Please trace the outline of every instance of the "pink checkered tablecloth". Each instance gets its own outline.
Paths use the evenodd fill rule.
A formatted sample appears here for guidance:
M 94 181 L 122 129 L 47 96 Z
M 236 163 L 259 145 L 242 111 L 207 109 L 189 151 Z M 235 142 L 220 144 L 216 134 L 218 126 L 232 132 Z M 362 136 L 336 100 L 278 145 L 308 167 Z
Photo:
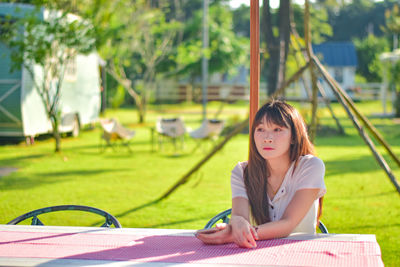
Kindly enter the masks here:
M 256 249 L 239 248 L 234 244 L 230 244 L 215 246 L 205 245 L 193 236 L 149 235 L 86 233 L 57 233 L 13 231 L 0 231 L 0 257 L 11 258 L 35 258 L 127 261 L 143 263 L 155 262 L 178 263 L 249 265 L 286 266 L 350 266 L 354 267 L 383 266 L 380 248 L 377 242 L 367 241 L 347 241 L 318 239 L 306 240 L 281 239 L 258 241 Z

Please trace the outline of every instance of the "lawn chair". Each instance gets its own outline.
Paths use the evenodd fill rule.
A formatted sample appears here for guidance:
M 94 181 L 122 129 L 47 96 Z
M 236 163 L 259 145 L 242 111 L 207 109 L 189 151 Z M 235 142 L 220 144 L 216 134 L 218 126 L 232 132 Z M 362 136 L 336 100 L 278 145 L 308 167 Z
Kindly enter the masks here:
M 184 134 L 186 133 L 186 129 L 183 120 L 180 118 L 164 119 L 166 118 L 158 118 L 156 124 L 156 131 L 158 135 L 158 141 L 160 149 L 162 149 L 163 139 L 166 138 L 171 140 L 174 145 L 175 150 L 176 152 L 177 146 L 177 140 L 179 139 L 181 143 L 181 147 L 183 150 L 184 140 Z
M 209 220 L 205 226 L 204 229 L 209 229 L 213 227 L 216 223 L 222 220 L 222 222 L 227 223 L 229 223 L 229 217 L 231 214 L 231 209 L 224 210 L 226 211 L 221 212 Z M 323 233 L 327 234 L 329 233 L 328 230 L 324 224 L 320 221 L 319 222 L 318 227 L 322 234 Z
M 115 228 L 120 228 L 122 227 L 118 220 L 114 216 L 103 210 L 92 207 L 79 205 L 60 205 L 58 206 L 52 206 L 39 209 L 31 211 L 20 216 L 19 216 L 6 224 L 11 225 L 15 225 L 27 219 L 32 218 L 31 225 L 44 225 L 43 222 L 36 216 L 46 213 L 54 212 L 59 211 L 81 211 L 88 212 L 100 215 L 105 218 L 105 222 L 100 227 L 111 227 L 113 224 Z
M 190 132 L 189 135 L 192 138 L 197 141 L 197 145 L 194 149 L 193 151 L 195 151 L 202 143 L 203 142 L 209 140 L 214 141 L 218 138 L 224 127 L 224 121 L 220 120 L 203 120 L 202 124 L 199 128 L 195 130 Z
M 130 152 L 132 152 L 130 146 L 130 140 L 135 136 L 135 131 L 127 129 L 120 124 L 116 119 L 112 118 L 113 119 L 100 119 L 100 124 L 103 130 L 102 134 L 101 139 L 105 141 L 105 146 L 101 141 L 101 151 L 104 151 L 107 146 L 111 147 L 115 151 L 115 147 L 114 145 L 119 143 L 127 147 Z

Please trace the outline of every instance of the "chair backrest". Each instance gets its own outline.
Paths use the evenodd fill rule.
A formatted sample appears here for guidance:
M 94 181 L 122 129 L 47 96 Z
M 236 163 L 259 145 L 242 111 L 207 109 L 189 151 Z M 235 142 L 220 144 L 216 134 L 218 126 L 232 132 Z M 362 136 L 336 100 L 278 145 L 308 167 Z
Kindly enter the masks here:
M 224 127 L 224 121 L 222 120 L 207 120 L 208 136 L 218 136 L 222 131 Z
M 112 139 L 114 135 L 115 140 L 116 139 L 129 139 L 133 137 L 135 133 L 135 131 L 130 130 L 121 125 L 115 118 L 110 118 L 112 119 L 100 119 L 100 124 L 103 130 L 104 130 L 104 134 L 103 135 L 105 139 Z
M 231 214 L 232 209 L 228 209 L 219 213 L 208 221 L 204 228 L 205 229 L 209 229 L 213 227 L 217 222 L 221 220 L 225 223 L 229 223 L 229 217 Z M 323 233 L 327 234 L 329 233 L 328 230 L 324 224 L 320 221 L 319 220 L 318 227 L 322 234 Z
M 191 132 L 190 135 L 191 137 L 199 139 L 203 139 L 217 136 L 222 132 L 224 125 L 224 121 L 220 120 L 203 120 L 201 126 L 197 129 Z
M 156 131 L 159 133 L 173 138 L 181 136 L 186 132 L 185 126 L 183 120 L 180 118 L 164 119 L 166 118 L 158 118 L 156 124 Z
M 116 123 L 117 123 L 116 119 L 112 118 L 110 119 L 100 119 L 100 124 L 101 126 L 104 131 L 111 134 L 112 133 L 115 131 Z
M 124 139 L 128 139 L 132 138 L 135 134 L 135 131 L 131 130 L 128 129 L 123 126 L 117 121 L 116 120 L 114 128 L 114 132 L 118 135 L 119 138 Z
M 27 219 L 32 218 L 32 222 L 31 225 L 44 225 L 37 216 L 41 214 L 53 212 L 58 211 L 68 211 L 75 210 L 93 213 L 100 215 L 105 217 L 105 222 L 100 227 L 109 227 L 113 224 L 115 228 L 120 228 L 122 227 L 118 220 L 114 216 L 103 210 L 96 208 L 88 206 L 76 205 L 60 205 L 58 206 L 52 206 L 39 209 L 28 212 L 14 219 L 7 223 L 7 224 L 11 225 L 15 225 Z

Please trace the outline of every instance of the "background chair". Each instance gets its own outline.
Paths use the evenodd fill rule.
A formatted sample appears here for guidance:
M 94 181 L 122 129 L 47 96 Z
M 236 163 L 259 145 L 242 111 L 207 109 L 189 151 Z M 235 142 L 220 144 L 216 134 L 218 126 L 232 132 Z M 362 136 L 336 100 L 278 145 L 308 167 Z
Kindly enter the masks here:
M 183 148 L 184 142 L 184 134 L 186 133 L 186 129 L 183 120 L 180 118 L 164 119 L 166 118 L 158 118 L 156 124 L 156 131 L 158 135 L 158 140 L 160 149 L 162 149 L 163 139 L 166 138 L 170 139 L 174 145 L 175 150 L 176 152 L 177 146 L 177 140 L 179 139 L 181 142 L 181 148 Z
M 20 216 L 14 219 L 7 223 L 7 224 L 11 225 L 15 225 L 27 219 L 32 218 L 31 225 L 44 225 L 43 223 L 37 216 L 41 214 L 59 211 L 72 211 L 72 210 L 88 212 L 100 215 L 105 218 L 105 222 L 100 227 L 111 227 L 113 224 L 115 228 L 120 228 L 122 227 L 118 220 L 114 216 L 103 210 L 88 206 L 76 205 L 60 205 L 58 206 L 52 206 L 39 209 L 31 211 Z
M 221 220 L 225 223 L 229 223 L 230 218 L 229 217 L 231 214 L 231 209 L 224 210 L 226 211 L 221 212 L 209 220 L 205 226 L 204 229 L 208 229 L 212 228 L 215 224 Z M 320 221 L 318 227 L 322 234 L 323 233 L 327 234 L 329 233 L 328 230 L 324 224 Z
M 130 130 L 121 125 L 116 119 L 112 118 L 113 119 L 100 119 L 100 124 L 103 130 L 103 132 L 101 138 L 105 141 L 105 145 L 104 147 L 102 143 L 101 145 L 101 150 L 104 151 L 104 149 L 108 146 L 110 146 L 113 150 L 115 144 L 119 143 L 127 147 L 130 152 L 132 152 L 131 148 L 130 147 L 130 141 L 134 136 L 136 131 Z
M 194 150 L 195 150 L 200 146 L 203 141 L 209 140 L 214 141 L 218 138 L 224 127 L 224 121 L 222 120 L 217 120 L 213 119 L 209 120 L 208 119 L 204 120 L 199 128 L 190 132 L 189 136 L 198 142 L 198 143 Z

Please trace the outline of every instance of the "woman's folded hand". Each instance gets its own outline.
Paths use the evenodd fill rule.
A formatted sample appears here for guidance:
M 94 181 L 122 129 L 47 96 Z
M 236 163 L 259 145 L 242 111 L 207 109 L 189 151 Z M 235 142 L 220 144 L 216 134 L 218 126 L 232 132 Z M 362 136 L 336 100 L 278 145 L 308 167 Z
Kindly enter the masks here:
M 206 244 L 222 244 L 229 243 L 233 242 L 231 225 L 224 223 L 217 223 L 215 228 L 207 229 L 202 229 L 197 231 L 195 235 L 197 238 Z
M 258 236 L 256 230 L 245 218 L 241 216 L 237 216 L 233 215 L 230 222 L 232 226 L 232 233 L 233 241 L 238 245 L 241 247 L 251 248 L 255 248 L 257 246 L 255 240 L 258 240 Z

